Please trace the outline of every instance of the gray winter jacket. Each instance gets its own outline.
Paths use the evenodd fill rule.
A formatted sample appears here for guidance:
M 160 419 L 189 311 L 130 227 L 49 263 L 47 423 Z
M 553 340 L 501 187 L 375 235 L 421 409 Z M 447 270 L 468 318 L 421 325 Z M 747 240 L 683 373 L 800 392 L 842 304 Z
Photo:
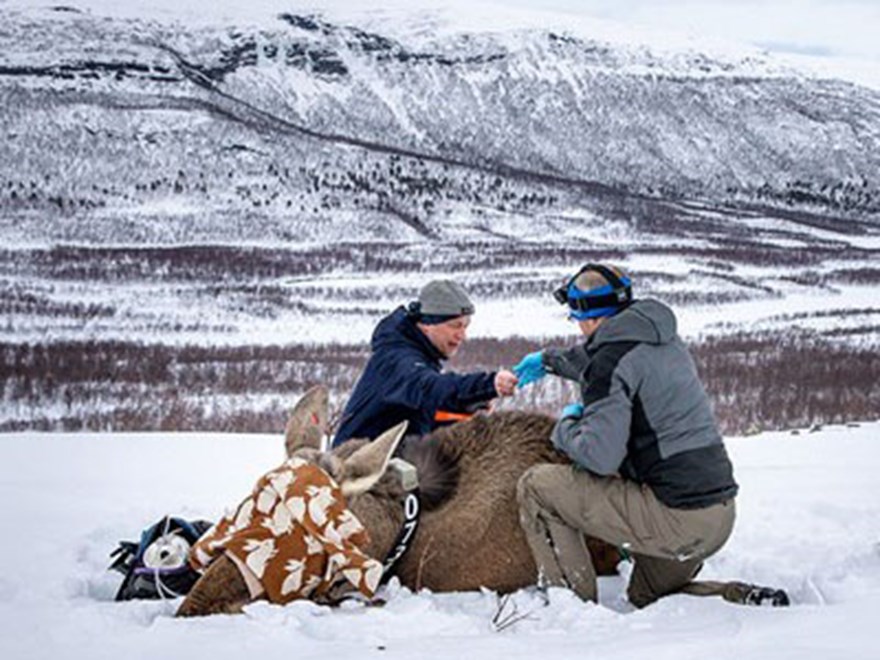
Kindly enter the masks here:
M 714 420 L 709 401 L 688 351 L 677 334 L 674 314 L 666 305 L 654 300 L 638 300 L 611 318 L 606 319 L 586 343 L 567 350 L 548 349 L 543 352 L 543 362 L 548 372 L 579 382 L 582 389 L 584 411 L 582 417 L 565 417 L 558 422 L 553 433 L 553 444 L 582 467 L 601 476 L 619 473 L 621 477 L 649 485 L 661 502 L 673 508 L 699 508 L 709 506 L 735 496 L 738 488 L 733 478 L 732 467 Z

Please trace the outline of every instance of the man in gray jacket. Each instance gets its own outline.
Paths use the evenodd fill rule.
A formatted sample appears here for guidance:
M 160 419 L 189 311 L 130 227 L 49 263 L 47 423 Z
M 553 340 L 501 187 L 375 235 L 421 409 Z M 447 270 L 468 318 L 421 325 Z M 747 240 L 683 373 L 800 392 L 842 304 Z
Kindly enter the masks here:
M 688 351 L 677 334 L 674 313 L 656 300 L 633 300 L 630 278 L 615 267 L 589 263 L 554 295 L 570 308 L 570 315 L 587 339 L 586 343 L 567 350 L 549 349 L 528 355 L 514 369 L 521 387 L 550 373 L 580 383 L 583 403 L 567 405 L 552 434 L 553 445 L 572 459 L 573 465 L 538 465 L 527 471 L 519 481 L 517 493 L 523 527 L 544 585 L 570 587 L 585 600 L 597 601 L 596 575 L 583 539 L 586 534 L 627 550 L 635 562 L 628 590 L 629 601 L 642 608 L 664 595 L 678 591 L 696 575 L 705 559 L 719 550 L 730 535 L 735 519 L 734 500 L 738 488 L 705 392 Z

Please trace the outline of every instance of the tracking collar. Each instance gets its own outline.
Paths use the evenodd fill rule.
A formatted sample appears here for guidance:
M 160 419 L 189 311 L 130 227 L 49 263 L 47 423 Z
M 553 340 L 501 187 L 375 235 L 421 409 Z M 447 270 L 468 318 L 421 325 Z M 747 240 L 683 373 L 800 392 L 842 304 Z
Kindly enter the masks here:
M 407 551 L 418 527 L 421 505 L 419 496 L 417 472 L 415 466 L 399 458 L 393 458 L 389 463 L 389 468 L 393 469 L 399 473 L 403 487 L 407 491 L 403 501 L 404 519 L 401 529 L 391 549 L 383 562 L 383 571 L 382 582 L 386 581 L 393 573 L 392 569 L 397 562 Z

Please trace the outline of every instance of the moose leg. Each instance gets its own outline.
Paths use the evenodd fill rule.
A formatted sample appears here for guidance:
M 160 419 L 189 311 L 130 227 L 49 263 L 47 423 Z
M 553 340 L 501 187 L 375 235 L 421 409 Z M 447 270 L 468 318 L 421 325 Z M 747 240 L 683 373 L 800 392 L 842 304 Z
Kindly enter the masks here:
M 615 576 L 619 574 L 617 567 L 623 558 L 618 548 L 594 537 L 587 536 L 586 539 L 588 549 L 594 566 L 598 576 Z
M 213 614 L 231 614 L 240 613 L 245 605 L 252 600 L 248 587 L 240 571 L 233 561 L 225 555 L 221 555 L 206 569 L 187 596 L 176 613 L 177 617 L 203 616 Z

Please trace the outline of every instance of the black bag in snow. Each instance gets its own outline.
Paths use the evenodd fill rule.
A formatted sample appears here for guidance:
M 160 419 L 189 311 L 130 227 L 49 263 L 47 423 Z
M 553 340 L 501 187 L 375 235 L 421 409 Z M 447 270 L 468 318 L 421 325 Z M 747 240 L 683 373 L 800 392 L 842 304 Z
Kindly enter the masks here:
M 115 559 L 108 569 L 122 573 L 125 577 L 115 597 L 116 601 L 140 599 L 176 598 L 186 595 L 200 576 L 188 563 L 188 555 L 191 547 L 213 524 L 206 521 L 189 521 L 176 517 L 166 516 L 143 531 L 139 542 L 121 541 L 119 547 L 109 555 Z

